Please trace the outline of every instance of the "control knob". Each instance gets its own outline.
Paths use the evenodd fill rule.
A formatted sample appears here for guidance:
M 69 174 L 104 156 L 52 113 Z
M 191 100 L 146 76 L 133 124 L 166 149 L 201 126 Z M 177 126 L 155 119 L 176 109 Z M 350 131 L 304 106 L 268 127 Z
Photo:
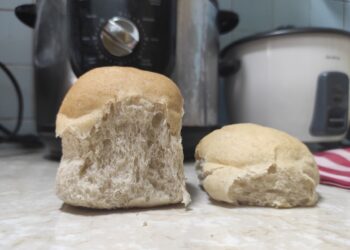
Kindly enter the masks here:
M 137 45 L 140 39 L 139 31 L 134 23 L 129 20 L 125 18 L 119 17 L 114 17 L 109 19 L 102 29 L 100 34 L 100 38 L 105 49 L 111 54 L 118 57 L 122 57 L 131 54 Z

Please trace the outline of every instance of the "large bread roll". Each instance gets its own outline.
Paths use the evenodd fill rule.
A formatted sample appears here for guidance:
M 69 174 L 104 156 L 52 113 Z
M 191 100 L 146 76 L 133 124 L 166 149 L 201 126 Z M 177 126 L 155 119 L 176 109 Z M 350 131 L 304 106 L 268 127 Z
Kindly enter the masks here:
M 317 166 L 312 155 L 306 146 L 298 140 L 283 132 L 274 129 L 252 124 L 237 124 L 226 126 L 213 132 L 203 138 L 197 146 L 195 155 L 197 172 L 203 186 L 211 198 L 237 205 L 249 205 L 279 207 L 312 206 L 317 202 L 317 196 L 315 189 L 320 180 Z
M 177 86 L 169 79 L 162 75 L 126 67 L 103 67 L 88 72 L 79 78 L 66 95 L 57 116 L 56 127 L 56 134 L 62 138 L 63 154 L 56 178 L 56 190 L 58 197 L 68 204 L 79 206 L 95 208 L 146 207 L 177 203 L 181 202 L 185 203 L 189 202 L 189 196 L 185 189 L 183 162 L 183 156 L 180 131 L 182 123 L 183 107 L 183 99 Z

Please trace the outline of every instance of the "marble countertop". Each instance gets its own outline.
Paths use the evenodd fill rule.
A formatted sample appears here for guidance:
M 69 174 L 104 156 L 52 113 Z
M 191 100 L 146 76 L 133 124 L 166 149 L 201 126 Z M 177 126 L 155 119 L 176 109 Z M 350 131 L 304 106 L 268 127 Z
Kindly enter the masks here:
M 185 164 L 188 186 L 192 201 L 188 209 L 178 206 L 170 206 L 152 209 L 140 209 L 104 211 L 76 208 L 65 205 L 54 195 L 54 180 L 58 163 L 44 159 L 42 151 L 10 149 L 0 148 L 0 249 L 140 249 L 303 249 L 350 249 L 350 191 L 326 186 L 318 186 L 318 192 L 321 198 L 317 206 L 312 208 L 279 209 L 251 207 L 233 207 L 220 203 L 213 203 L 199 187 L 192 162 Z

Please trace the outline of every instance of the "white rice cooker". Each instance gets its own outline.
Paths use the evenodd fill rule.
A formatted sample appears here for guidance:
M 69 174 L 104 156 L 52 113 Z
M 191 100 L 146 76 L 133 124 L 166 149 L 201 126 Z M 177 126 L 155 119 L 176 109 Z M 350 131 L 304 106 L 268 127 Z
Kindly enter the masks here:
M 229 122 L 234 123 L 251 122 L 279 129 L 287 132 L 305 142 L 325 142 L 340 141 L 345 138 L 349 123 L 349 86 L 350 64 L 350 33 L 342 30 L 323 28 L 288 28 L 262 33 L 239 40 L 225 48 L 221 53 L 222 63 L 220 67 L 221 74 L 225 77 L 226 97 L 227 101 Z

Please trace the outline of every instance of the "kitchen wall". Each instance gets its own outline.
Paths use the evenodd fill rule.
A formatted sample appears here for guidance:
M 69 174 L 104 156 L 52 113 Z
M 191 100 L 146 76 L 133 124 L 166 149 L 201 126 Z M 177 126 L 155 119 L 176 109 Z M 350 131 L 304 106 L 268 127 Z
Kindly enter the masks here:
M 322 26 L 347 29 L 350 30 L 350 0 L 218 0 L 222 9 L 234 9 L 240 16 L 240 25 L 232 32 L 221 37 L 222 47 L 237 39 L 260 31 L 269 30 L 282 25 L 311 26 Z M 5 63 L 14 74 L 18 80 L 24 95 L 24 120 L 20 133 L 35 133 L 35 125 L 33 79 L 32 54 L 33 38 L 32 30 L 21 23 L 17 20 L 14 14 L 14 9 L 18 4 L 30 3 L 35 0 L 0 0 L 0 61 Z M 0 71 L 0 123 L 12 129 L 16 121 L 17 107 L 17 98 L 11 84 L 4 74 Z
M 23 93 L 24 99 L 24 118 L 22 127 L 20 133 L 24 134 L 31 133 L 35 133 L 34 109 L 33 98 L 34 98 L 33 83 L 32 51 L 33 43 L 33 34 L 32 30 L 21 23 L 17 20 L 14 14 L 14 8 L 21 4 L 34 2 L 31 0 L 0 0 L 0 61 L 6 64 L 8 68 L 12 71 L 18 81 Z M 5 74 L 0 70 L 0 123 L 10 129 L 13 129 L 15 125 L 17 116 L 17 97 L 14 89 L 11 83 Z
M 240 16 L 240 23 L 234 31 L 222 37 L 221 42 L 221 46 L 223 47 L 235 40 L 258 32 L 270 30 L 280 26 L 288 25 L 301 26 L 317 26 L 337 28 L 350 30 L 350 0 L 218 0 L 222 9 L 235 10 Z

